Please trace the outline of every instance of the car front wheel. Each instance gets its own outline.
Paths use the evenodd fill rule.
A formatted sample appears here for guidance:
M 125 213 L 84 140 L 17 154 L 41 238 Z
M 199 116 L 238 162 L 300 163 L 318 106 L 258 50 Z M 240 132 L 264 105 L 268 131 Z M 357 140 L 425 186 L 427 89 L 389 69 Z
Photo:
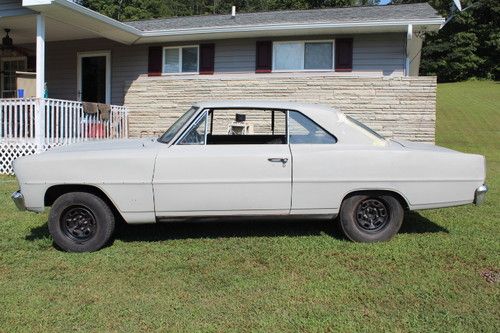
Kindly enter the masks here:
M 102 199 L 95 195 L 83 192 L 74 192 L 61 195 L 54 203 L 50 212 L 48 225 L 50 234 L 51 234 L 55 243 L 62 249 L 69 252 L 89 252 L 98 250 L 104 246 L 109 240 L 114 230 L 115 222 L 113 213 L 109 207 Z
M 388 194 L 380 193 L 367 193 L 369 194 L 354 195 L 345 199 L 341 206 L 340 217 L 340 221 L 341 227 L 346 237 L 353 241 L 360 242 L 372 242 L 385 241 L 391 239 L 399 230 L 402 224 L 404 213 L 401 203 L 394 197 Z

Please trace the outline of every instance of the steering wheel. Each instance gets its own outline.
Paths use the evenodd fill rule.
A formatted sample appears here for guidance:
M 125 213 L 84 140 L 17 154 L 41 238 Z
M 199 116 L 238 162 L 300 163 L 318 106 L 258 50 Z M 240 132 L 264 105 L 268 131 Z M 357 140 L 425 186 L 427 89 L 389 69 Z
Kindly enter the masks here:
M 205 136 L 200 134 L 195 130 L 194 130 L 189 133 L 186 136 L 183 141 L 184 144 L 199 144 L 203 143 L 204 137 Z

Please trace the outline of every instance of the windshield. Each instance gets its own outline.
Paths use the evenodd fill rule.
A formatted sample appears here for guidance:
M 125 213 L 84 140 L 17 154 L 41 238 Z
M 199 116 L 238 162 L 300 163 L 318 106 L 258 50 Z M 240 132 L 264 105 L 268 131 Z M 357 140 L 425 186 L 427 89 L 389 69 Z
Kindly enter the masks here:
M 177 133 L 187 122 L 196 112 L 198 109 L 198 107 L 191 107 L 190 109 L 179 118 L 178 117 L 177 121 L 157 140 L 163 143 L 169 143 L 172 139 Z
M 366 131 L 370 134 L 381 140 L 385 140 L 385 138 L 381 135 L 364 124 L 351 117 L 346 115 L 347 119 L 359 127 Z

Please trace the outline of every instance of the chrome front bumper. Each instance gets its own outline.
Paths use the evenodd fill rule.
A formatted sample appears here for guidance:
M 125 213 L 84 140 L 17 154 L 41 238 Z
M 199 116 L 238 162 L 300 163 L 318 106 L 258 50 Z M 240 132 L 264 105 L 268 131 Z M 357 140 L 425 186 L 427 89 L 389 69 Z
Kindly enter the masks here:
M 17 192 L 12 193 L 11 197 L 15 204 L 19 211 L 24 211 L 26 210 L 25 202 L 24 201 L 24 197 L 20 191 L 15 191 Z
M 488 190 L 488 188 L 484 183 L 483 185 L 477 188 L 475 192 L 474 199 L 474 204 L 478 205 L 482 204 L 485 200 L 485 197 Z

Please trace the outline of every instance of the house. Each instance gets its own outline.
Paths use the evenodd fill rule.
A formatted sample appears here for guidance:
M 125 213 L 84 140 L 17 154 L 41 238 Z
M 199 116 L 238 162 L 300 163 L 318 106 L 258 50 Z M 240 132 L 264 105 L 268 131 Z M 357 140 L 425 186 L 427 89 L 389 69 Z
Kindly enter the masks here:
M 128 108 L 129 136 L 155 135 L 164 130 L 191 102 L 202 99 L 233 98 L 268 98 L 327 103 L 357 117 L 386 135 L 428 142 L 434 141 L 436 77 L 418 77 L 423 31 L 437 31 L 445 21 L 426 3 L 415 4 L 249 13 L 229 13 L 225 15 L 209 15 L 128 22 L 119 22 L 67 0 L 0 0 L 0 31 L 5 31 L 0 53 L 1 77 L 0 98 L 11 98 L 23 93 L 16 85 L 16 72 L 36 72 L 36 97 L 76 102 L 81 101 L 105 103 Z

